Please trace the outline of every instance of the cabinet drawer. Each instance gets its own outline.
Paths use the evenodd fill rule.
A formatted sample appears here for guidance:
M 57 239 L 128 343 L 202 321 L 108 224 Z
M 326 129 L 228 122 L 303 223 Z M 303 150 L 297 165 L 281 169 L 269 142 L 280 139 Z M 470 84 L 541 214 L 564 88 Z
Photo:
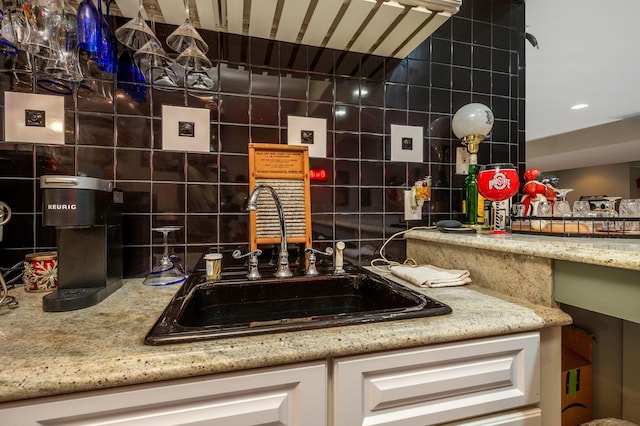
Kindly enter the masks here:
M 336 426 L 375 425 L 412 425 L 421 426 L 449 422 L 530 405 L 539 401 L 539 354 L 540 338 L 537 332 L 491 338 L 376 354 L 341 358 L 334 365 L 334 402 Z

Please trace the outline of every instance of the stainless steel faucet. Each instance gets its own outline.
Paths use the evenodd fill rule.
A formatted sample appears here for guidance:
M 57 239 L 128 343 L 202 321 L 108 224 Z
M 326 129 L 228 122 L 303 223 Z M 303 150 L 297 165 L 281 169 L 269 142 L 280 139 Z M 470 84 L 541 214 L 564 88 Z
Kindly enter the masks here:
M 257 200 L 259 195 L 263 189 L 268 189 L 275 203 L 279 215 L 281 240 L 279 254 L 278 268 L 274 277 L 281 278 L 291 277 L 293 275 L 289 267 L 287 244 L 286 226 L 284 213 L 281 202 L 274 188 L 268 185 L 257 185 L 249 196 L 247 204 L 247 210 L 252 211 L 257 211 Z

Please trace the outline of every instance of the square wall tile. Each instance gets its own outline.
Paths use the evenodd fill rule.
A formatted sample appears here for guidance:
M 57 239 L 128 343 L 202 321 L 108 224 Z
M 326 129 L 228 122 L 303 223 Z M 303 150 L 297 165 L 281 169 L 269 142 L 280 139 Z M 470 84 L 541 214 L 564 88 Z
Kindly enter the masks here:
M 170 150 L 196 152 L 210 152 L 210 125 L 209 121 L 210 113 L 209 109 L 199 108 L 191 108 L 162 105 L 162 146 L 163 150 Z
M 6 91 L 5 96 L 4 120 L 5 140 L 9 142 L 27 142 L 51 144 L 64 144 L 65 129 L 64 98 L 59 96 L 34 94 Z

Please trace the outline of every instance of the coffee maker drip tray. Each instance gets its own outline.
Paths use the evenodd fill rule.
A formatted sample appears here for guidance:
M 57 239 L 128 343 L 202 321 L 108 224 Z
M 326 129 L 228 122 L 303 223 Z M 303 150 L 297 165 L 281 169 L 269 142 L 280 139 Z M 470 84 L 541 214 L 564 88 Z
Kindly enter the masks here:
M 43 299 L 43 310 L 47 312 L 58 312 L 82 309 L 96 304 L 103 300 L 116 290 L 122 286 L 121 285 L 113 286 L 86 288 L 67 288 L 59 289 L 44 296 Z

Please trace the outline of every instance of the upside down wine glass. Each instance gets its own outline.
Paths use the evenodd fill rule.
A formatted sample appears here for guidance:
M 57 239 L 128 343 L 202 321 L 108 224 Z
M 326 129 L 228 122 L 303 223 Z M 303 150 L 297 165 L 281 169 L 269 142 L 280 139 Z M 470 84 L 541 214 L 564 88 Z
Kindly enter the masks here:
M 507 207 L 501 205 L 501 201 L 507 200 L 517 193 L 520 183 L 517 170 L 511 163 L 495 163 L 481 166 L 478 176 L 478 192 L 486 199 L 492 201 L 493 211 L 493 230 L 489 233 L 494 234 L 507 234 L 506 227 Z
M 185 274 L 172 262 L 169 256 L 168 241 L 168 234 L 182 228 L 178 226 L 166 226 L 164 227 L 152 228 L 152 231 L 162 232 L 163 236 L 163 256 L 143 282 L 144 285 L 153 286 L 163 286 L 177 284 L 184 282 L 186 278 Z

